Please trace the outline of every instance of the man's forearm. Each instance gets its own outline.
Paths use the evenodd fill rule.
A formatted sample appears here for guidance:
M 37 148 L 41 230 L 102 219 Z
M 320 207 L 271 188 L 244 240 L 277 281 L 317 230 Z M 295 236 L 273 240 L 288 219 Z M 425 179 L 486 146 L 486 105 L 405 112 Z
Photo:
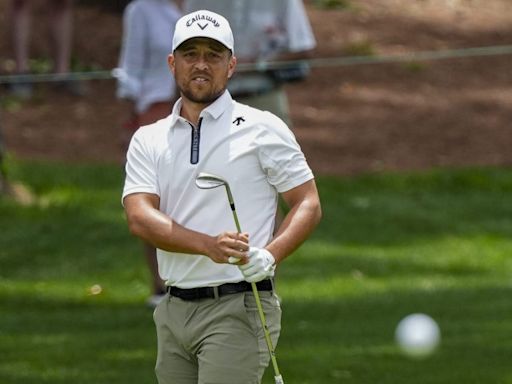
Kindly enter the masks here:
M 318 200 L 314 199 L 305 199 L 298 204 L 292 207 L 288 214 L 285 217 L 274 238 L 265 248 L 270 251 L 278 263 L 288 256 L 294 251 L 309 237 L 316 227 L 320 220 L 321 216 L 321 210 Z
M 206 255 L 209 247 L 209 243 L 213 241 L 212 237 L 202 233 L 188 229 L 177 223 L 169 217 L 157 210 L 153 210 L 150 214 L 146 211 L 143 217 L 135 214 L 128 215 L 129 228 L 132 234 L 143 239 L 158 248 L 166 251 L 193 254 L 202 254 Z
M 129 228 L 131 233 L 160 249 L 171 252 L 204 255 L 217 263 L 228 263 L 230 257 L 237 257 L 243 262 L 248 261 L 246 253 L 249 240 L 247 234 L 240 234 L 236 232 L 225 232 L 212 236 L 189 229 L 177 223 L 170 217 L 157 209 L 159 200 L 156 195 L 140 193 L 126 196 L 124 202 Z

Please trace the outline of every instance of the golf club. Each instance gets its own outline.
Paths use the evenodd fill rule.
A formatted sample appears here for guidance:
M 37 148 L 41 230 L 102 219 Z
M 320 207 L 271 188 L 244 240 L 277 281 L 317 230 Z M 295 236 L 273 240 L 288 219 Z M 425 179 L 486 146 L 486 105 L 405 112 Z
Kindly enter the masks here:
M 201 189 L 213 189 L 219 187 L 224 186 L 227 194 L 228 199 L 235 223 L 238 233 L 241 233 L 241 229 L 236 211 L 234 200 L 228 182 L 220 177 L 212 174 L 201 172 L 196 178 L 195 182 L 197 187 Z M 252 290 L 254 295 L 260 319 L 264 333 L 266 342 L 272 363 L 275 375 L 275 384 L 284 384 L 284 381 L 280 373 L 277 362 L 273 345 L 270 336 L 260 298 L 256 283 L 251 283 Z

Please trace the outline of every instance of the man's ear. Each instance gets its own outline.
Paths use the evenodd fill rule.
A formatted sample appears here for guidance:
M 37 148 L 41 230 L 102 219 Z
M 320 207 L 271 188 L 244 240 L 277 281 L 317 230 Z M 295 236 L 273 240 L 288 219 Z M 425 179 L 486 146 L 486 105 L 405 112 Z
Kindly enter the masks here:
M 228 73 L 228 78 L 231 78 L 233 74 L 235 71 L 236 66 L 237 62 L 237 60 L 235 56 L 231 56 L 229 64 Z
M 175 58 L 173 54 L 169 54 L 167 59 L 169 68 L 173 75 L 175 74 Z

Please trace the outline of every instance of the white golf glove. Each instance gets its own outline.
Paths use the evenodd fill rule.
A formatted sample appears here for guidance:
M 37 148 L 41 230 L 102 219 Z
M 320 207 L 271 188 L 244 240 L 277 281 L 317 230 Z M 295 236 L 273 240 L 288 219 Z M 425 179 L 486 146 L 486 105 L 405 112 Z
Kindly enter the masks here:
M 274 276 L 275 266 L 275 260 L 272 254 L 268 250 L 261 248 L 250 247 L 248 254 L 249 262 L 246 264 L 238 266 L 244 276 L 245 280 L 251 283 L 260 281 Z

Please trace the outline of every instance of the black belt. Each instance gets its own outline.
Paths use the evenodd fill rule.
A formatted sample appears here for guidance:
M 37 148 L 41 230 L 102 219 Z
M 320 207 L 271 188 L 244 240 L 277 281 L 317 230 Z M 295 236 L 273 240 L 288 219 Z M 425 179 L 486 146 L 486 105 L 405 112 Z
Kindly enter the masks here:
M 233 294 L 248 291 L 252 291 L 252 287 L 250 283 L 244 281 L 236 283 L 228 283 L 215 287 L 204 287 L 185 289 L 171 286 L 167 287 L 167 291 L 172 296 L 178 297 L 184 300 L 197 300 L 207 298 L 214 298 L 229 294 Z M 271 280 L 263 280 L 256 283 L 258 291 L 273 291 L 273 285 Z

